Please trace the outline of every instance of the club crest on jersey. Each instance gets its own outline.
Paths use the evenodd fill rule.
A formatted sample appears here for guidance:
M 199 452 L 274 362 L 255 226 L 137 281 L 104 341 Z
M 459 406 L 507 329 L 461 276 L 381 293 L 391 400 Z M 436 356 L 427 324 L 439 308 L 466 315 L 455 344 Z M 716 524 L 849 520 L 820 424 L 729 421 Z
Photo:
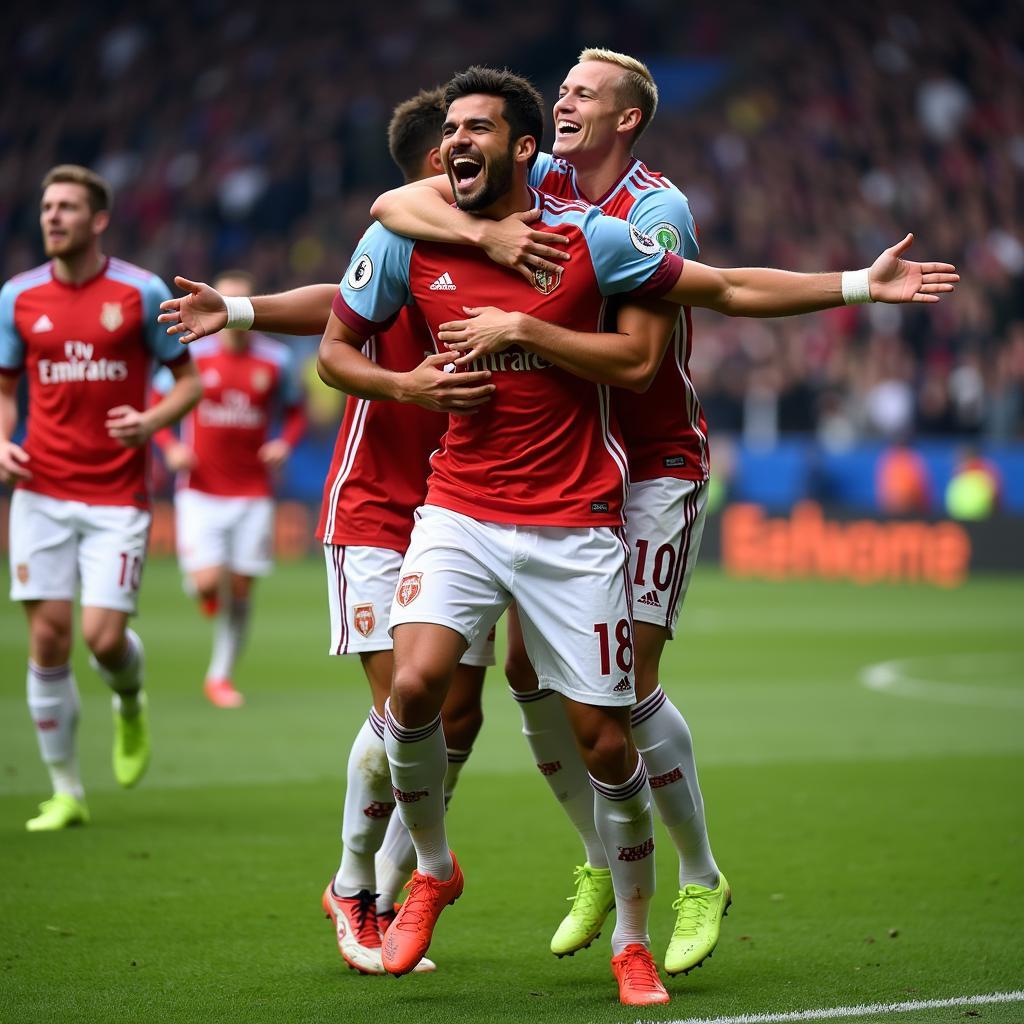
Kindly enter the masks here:
M 124 322 L 122 307 L 121 302 L 112 302 L 110 303 L 103 303 L 100 315 L 100 322 L 103 327 L 110 332 L 114 332 L 120 328 Z
M 559 267 L 554 271 L 542 268 L 534 271 L 534 286 L 542 295 L 549 295 L 559 286 L 562 276 L 563 268 Z
M 353 622 L 358 632 L 364 637 L 368 637 L 373 631 L 376 624 L 374 608 L 372 603 L 353 606 Z
M 221 382 L 220 374 L 216 369 L 211 367 L 203 370 L 201 374 L 201 382 L 204 388 L 210 389 L 218 387 Z
M 661 222 L 653 228 L 653 237 L 660 247 L 668 251 L 679 253 L 681 244 L 680 235 L 675 226 L 669 222 Z
M 403 576 L 397 588 L 396 597 L 399 604 L 403 607 L 407 606 L 420 594 L 421 588 L 422 573 L 413 573 Z
M 270 371 L 264 368 L 258 368 L 253 370 L 251 377 L 251 385 L 254 391 L 259 392 L 265 392 L 271 386 L 271 376 Z
M 656 240 L 648 235 L 642 232 L 633 224 L 629 224 L 629 232 L 632 243 L 637 250 L 642 254 L 647 255 L 654 255 L 663 250 Z
M 372 279 L 374 268 L 370 255 L 364 253 L 353 264 L 347 276 L 347 284 L 354 290 L 359 290 L 365 287 Z
M 24 563 L 19 563 L 16 567 L 16 575 L 19 582 L 24 585 L 28 583 L 29 577 L 29 566 Z

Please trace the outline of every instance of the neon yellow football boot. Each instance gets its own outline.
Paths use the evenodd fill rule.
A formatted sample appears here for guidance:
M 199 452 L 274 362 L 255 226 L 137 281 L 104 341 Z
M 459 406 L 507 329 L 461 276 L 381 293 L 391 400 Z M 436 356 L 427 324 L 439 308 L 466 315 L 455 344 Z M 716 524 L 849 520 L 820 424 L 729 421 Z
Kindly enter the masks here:
M 60 830 L 71 826 L 88 824 L 90 817 L 84 800 L 65 793 L 57 793 L 39 805 L 39 815 L 26 821 L 26 829 L 31 832 Z
M 720 873 L 718 884 L 714 889 L 694 884 L 685 885 L 672 905 L 677 912 L 676 922 L 666 953 L 664 968 L 670 976 L 686 974 L 710 958 L 719 940 L 721 922 L 732 902 L 731 890 L 725 877 Z
M 129 788 L 137 784 L 145 773 L 150 759 L 150 740 L 145 693 L 139 693 L 137 713 L 131 715 L 123 714 L 119 708 L 119 702 L 116 694 L 114 700 L 114 731 L 113 766 L 115 778 L 121 786 Z
M 588 863 L 575 869 L 574 877 L 576 889 L 574 896 L 566 898 L 572 903 L 570 911 L 561 922 L 550 943 L 551 952 L 558 957 L 572 955 L 578 950 L 589 947 L 599 935 L 604 922 L 616 903 L 609 868 L 593 868 Z

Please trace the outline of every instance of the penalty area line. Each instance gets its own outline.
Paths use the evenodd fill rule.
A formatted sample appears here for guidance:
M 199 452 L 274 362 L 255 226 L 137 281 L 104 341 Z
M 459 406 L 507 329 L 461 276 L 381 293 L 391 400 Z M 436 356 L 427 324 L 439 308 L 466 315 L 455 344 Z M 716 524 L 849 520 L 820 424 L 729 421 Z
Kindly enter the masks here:
M 790 1024 L 794 1022 L 853 1019 L 924 1010 L 1024 1002 L 1024 989 L 1015 991 L 927 1000 L 917 1000 L 895 1003 L 866 1004 L 777 1013 L 757 1013 L 718 1017 L 687 1018 L 664 1022 L 659 1024 Z

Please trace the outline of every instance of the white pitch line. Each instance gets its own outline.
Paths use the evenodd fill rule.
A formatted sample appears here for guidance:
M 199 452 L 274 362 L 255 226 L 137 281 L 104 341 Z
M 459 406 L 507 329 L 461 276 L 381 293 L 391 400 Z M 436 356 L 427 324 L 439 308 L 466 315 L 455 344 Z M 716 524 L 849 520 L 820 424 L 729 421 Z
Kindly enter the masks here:
M 665 1022 L 659 1024 L 788 1024 L 792 1022 L 861 1018 L 879 1015 L 911 1012 L 919 1010 L 1024 1002 L 1024 990 L 942 999 L 909 1001 L 898 1003 L 886 1003 L 868 1004 L 776 1013 L 761 1013 L 709 1018 L 688 1018 Z M 646 1024 L 642 1020 L 636 1024 Z
M 974 684 L 964 684 L 937 680 L 928 676 L 943 671 L 952 671 L 956 674 L 966 674 L 965 669 L 972 668 L 974 675 L 983 677 L 995 667 L 996 674 L 1016 671 L 1021 657 L 1015 654 L 997 654 L 991 652 L 984 654 L 937 657 L 919 657 L 875 663 L 864 668 L 860 674 L 860 683 L 870 690 L 895 696 L 952 704 L 1010 710 L 1024 710 L 1024 691 Z

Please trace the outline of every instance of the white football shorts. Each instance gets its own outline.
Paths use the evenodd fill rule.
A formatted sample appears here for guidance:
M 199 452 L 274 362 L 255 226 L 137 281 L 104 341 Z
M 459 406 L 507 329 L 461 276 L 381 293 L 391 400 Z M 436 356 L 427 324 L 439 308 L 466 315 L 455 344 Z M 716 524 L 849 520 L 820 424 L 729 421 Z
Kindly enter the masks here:
M 679 615 L 698 556 L 705 522 L 708 491 L 708 482 L 657 478 L 631 484 L 625 509 L 627 538 L 630 549 L 630 576 L 635 620 L 667 628 L 670 636 L 674 636 Z
M 269 574 L 273 565 L 274 502 L 270 497 L 225 497 L 183 488 L 175 493 L 176 538 L 179 564 L 183 572 L 188 573 L 221 565 L 239 575 L 257 577 Z
M 391 629 L 403 623 L 436 623 L 460 632 L 469 644 L 489 632 L 512 599 L 517 603 L 527 652 L 537 672 L 540 687 L 553 689 L 580 703 L 603 706 L 634 704 L 632 626 L 627 590 L 627 548 L 622 529 L 609 527 L 587 528 L 537 527 L 484 522 L 429 504 L 417 510 L 416 521 L 391 610 Z
M 330 655 L 370 652 L 394 649 L 389 629 L 389 619 L 404 555 L 388 548 L 325 544 L 331 635 Z M 460 660 L 462 664 L 484 667 L 495 665 L 495 629 L 491 629 L 477 637 Z
M 103 506 L 59 499 L 18 488 L 11 497 L 9 524 L 9 548 L 11 579 L 10 597 L 14 601 L 49 600 L 73 600 L 80 584 L 82 606 L 112 609 L 134 615 L 145 561 L 151 516 L 148 511 L 130 506 Z

